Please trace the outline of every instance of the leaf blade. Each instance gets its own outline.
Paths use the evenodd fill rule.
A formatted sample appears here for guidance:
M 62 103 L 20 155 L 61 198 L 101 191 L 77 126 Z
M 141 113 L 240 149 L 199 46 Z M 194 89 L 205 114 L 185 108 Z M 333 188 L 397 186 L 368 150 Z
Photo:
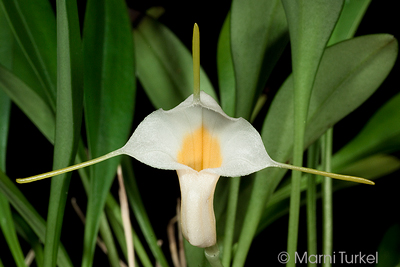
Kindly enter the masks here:
M 21 192 L 9 178 L 0 170 L 0 193 L 4 194 L 7 198 L 10 203 L 25 220 L 40 239 L 43 243 L 45 239 L 46 223 L 44 220 L 37 212 Z M 66 266 L 71 267 L 73 266 L 63 246 L 60 244 L 57 262 L 60 266 Z
M 251 114 L 258 97 L 262 90 L 269 75 L 288 41 L 288 30 L 284 10 L 281 1 L 274 0 L 254 1 L 252 2 L 240 0 L 232 1 L 231 14 L 231 42 L 232 58 L 234 65 L 236 84 L 236 116 L 250 119 Z
M 380 108 L 370 119 L 357 136 L 349 142 L 349 143 L 336 153 L 333 159 L 333 163 L 337 169 L 341 169 L 352 163 L 377 153 L 387 153 L 397 151 L 400 149 L 400 131 L 399 124 L 400 126 L 398 106 L 400 105 L 400 94 L 397 94 Z
M 80 130 L 82 114 L 83 82 L 81 56 L 81 43 L 77 9 L 76 2 L 72 1 L 59 0 L 57 3 L 57 95 L 56 118 L 53 169 L 56 170 L 73 164 L 75 160 L 75 156 L 80 138 Z M 47 220 L 46 235 L 46 239 L 44 249 L 44 266 L 55 266 L 57 261 L 57 256 L 62 226 L 70 179 L 72 174 L 66 173 L 52 180 Z
M 328 46 L 332 45 L 339 42 L 353 37 L 367 9 L 371 1 L 372 0 L 365 0 L 355 1 L 351 0 L 344 2 L 343 10 L 342 11 L 328 43 Z
M 288 21 L 291 45 L 294 93 L 294 137 L 293 164 L 299 166 L 303 165 L 303 157 L 305 126 L 310 98 L 311 93 L 319 63 L 335 24 L 338 18 L 344 1 L 325 2 L 323 1 L 298 1 L 284 0 L 283 3 Z M 299 218 L 300 204 L 300 180 L 301 176 L 300 172 L 292 172 L 292 190 L 290 202 L 290 207 L 288 241 L 287 251 L 290 257 L 294 257 L 297 246 Z M 287 266 L 294 266 L 296 262 L 290 261 Z
M 218 39 L 217 57 L 218 79 L 221 102 L 221 106 L 225 113 L 230 116 L 235 116 L 236 100 L 236 89 L 234 71 L 231 51 L 230 36 L 230 13 L 228 13 L 220 33 L 219 40 Z
M 54 139 L 54 133 L 55 117 L 53 112 L 51 108 L 35 91 L 6 69 L 0 65 L 0 86 L 6 93 L 10 98 L 30 119 L 38 128 L 42 133 L 48 140 L 53 141 Z
M 51 7 L 49 1 L 36 1 L 36 2 L 21 0 L 15 0 L 11 1 L 3 1 L 1 2 L 15 37 L 25 56 L 35 73 L 42 86 L 41 91 L 46 97 L 46 102 L 53 108 L 55 107 L 56 89 L 56 27 L 55 18 Z
M 83 45 L 84 52 L 85 92 L 84 99 L 85 117 L 90 157 L 94 158 L 105 154 L 121 147 L 127 140 L 133 116 L 135 85 L 133 43 L 127 9 L 123 0 L 117 1 L 89 1 L 86 10 Z M 87 221 L 85 226 L 83 266 L 91 266 L 93 259 L 96 238 L 100 222 L 100 215 L 103 209 L 108 191 L 112 183 L 119 160 L 119 158 L 114 158 L 90 168 L 91 184 L 87 214 Z
M 397 54 L 397 42 L 389 35 L 378 36 L 372 35 L 349 40 L 328 48 L 321 61 L 320 69 L 326 69 L 317 75 L 316 80 L 320 80 L 314 84 L 313 93 L 310 100 L 310 107 L 308 127 L 306 131 L 305 148 L 313 142 L 327 129 L 357 107 L 376 90 L 389 72 L 393 65 Z M 261 132 L 261 137 L 270 156 L 281 163 L 290 160 L 293 147 L 293 79 L 291 75 L 281 87 L 271 104 Z M 263 211 L 260 206 L 267 202 L 278 185 L 284 174 L 285 170 L 265 169 L 257 173 L 253 186 L 256 190 L 251 192 L 252 204 L 245 207 L 249 223 L 257 224 Z M 358 60 L 347 56 L 340 56 L 341 50 L 362 55 Z M 349 98 L 349 94 L 360 94 L 360 98 L 351 97 L 358 100 L 344 104 L 343 99 Z M 382 69 L 382 72 L 370 71 L 364 66 L 359 66 L 360 61 L 372 68 Z M 359 82 L 359 87 L 350 82 L 342 83 L 340 77 Z M 336 106 L 325 107 L 322 103 L 326 103 L 327 99 Z M 378 59 L 375 61 L 364 61 L 372 55 Z M 242 235 L 247 238 L 246 242 L 251 243 L 251 235 Z M 335 79 L 331 81 L 331 73 L 338 73 Z M 370 42 L 366 41 L 371 37 L 378 43 Z M 310 125 L 318 121 L 318 128 Z M 377 79 L 374 83 L 370 84 L 369 79 Z M 360 43 L 365 43 L 361 50 Z M 332 65 L 333 58 L 337 61 Z M 336 95 L 335 90 L 341 91 Z M 241 214 L 245 211 L 237 211 Z
M 11 212 L 10 206 L 6 197 L 0 193 L 0 226 L 12 255 L 17 266 L 25 266 L 24 257 L 16 232 Z M 9 125 L 10 119 L 11 101 L 4 91 L 0 89 L 0 169 L 4 171 L 6 170 L 6 156 L 8 137 Z M 6 22 L 2 8 L 0 7 L 0 39 L 2 40 L 2 44 L 0 52 L 0 63 L 12 69 L 12 54 L 14 43 L 13 37 L 9 27 Z

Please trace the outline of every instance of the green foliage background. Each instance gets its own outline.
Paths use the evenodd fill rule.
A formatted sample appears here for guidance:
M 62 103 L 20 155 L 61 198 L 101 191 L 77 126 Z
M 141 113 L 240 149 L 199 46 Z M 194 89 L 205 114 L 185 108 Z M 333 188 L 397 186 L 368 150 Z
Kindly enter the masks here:
M 231 32 L 233 55 L 232 59 L 226 53 L 227 42 L 218 42 L 223 25 L 231 5 L 231 1 L 205 1 L 195 4 L 182 1 L 170 3 L 151 1 L 134 1 L 126 3 L 134 12 L 123 14 L 126 5 L 122 0 L 113 5 L 110 1 L 88 1 L 87 8 L 79 1 L 77 14 L 72 1 L 57 1 L 66 11 L 57 10 L 52 2 L 53 11 L 66 20 L 59 27 L 69 25 L 63 31 L 65 39 L 56 46 L 56 19 L 40 5 L 33 7 L 23 1 L 4 1 L 2 6 L 16 22 L 14 32 L 1 31 L 0 48 L 14 47 L 14 60 L 2 54 L 0 80 L 0 108 L 6 111 L 9 104 L 4 96 L 4 92 L 15 100 L 27 101 L 11 105 L 11 114 L 8 132 L 7 116 L 2 116 L 0 167 L 12 181 L 1 174 L 2 213 L 7 210 L 6 199 L 11 202 L 12 223 L 6 222 L 2 228 L 12 234 L 15 225 L 20 245 L 7 243 L 5 235 L 0 235 L 0 246 L 9 248 L 1 251 L 0 258 L 3 266 L 12 266 L 15 259 L 19 266 L 23 266 L 22 257 L 33 247 L 37 255 L 37 266 L 54 266 L 56 260 L 54 246 L 42 247 L 45 232 L 44 220 L 58 221 L 54 230 L 56 236 L 62 220 L 61 241 L 67 251 L 57 264 L 64 266 L 92 266 L 92 249 L 95 249 L 93 265 L 98 267 L 108 261 L 115 266 L 119 257 L 124 258 L 125 250 L 119 229 L 118 204 L 106 197 L 109 190 L 116 199 L 118 187 L 112 178 L 118 159 L 85 171 L 73 175 L 57 182 L 43 181 L 25 185 L 15 185 L 14 179 L 48 171 L 57 166 L 72 164 L 74 159 L 64 153 L 67 146 L 72 156 L 77 149 L 81 159 L 85 158 L 83 146 L 90 147 L 89 155 L 95 157 L 117 148 L 122 145 L 141 120 L 156 108 L 170 109 L 189 95 L 192 89 L 190 53 L 193 22 L 199 23 L 201 36 L 202 90 L 219 97 L 221 105 L 228 114 L 252 119 L 254 125 L 262 134 L 267 150 L 274 159 L 287 161 L 292 153 L 268 144 L 281 142 L 278 138 L 290 138 L 283 117 L 287 98 L 278 103 L 275 115 L 271 115 L 272 99 L 291 72 L 291 51 L 287 36 L 263 58 L 263 35 L 256 35 L 259 39 L 243 39 L 255 29 L 244 23 L 263 24 L 271 21 L 258 4 L 235 1 L 231 15 L 244 14 L 235 22 L 243 26 L 244 31 Z M 398 67 L 398 62 L 380 86 L 380 78 L 363 79 L 355 84 L 375 84 L 380 88 L 357 109 L 335 125 L 333 137 L 333 153 L 340 152 L 332 158 L 333 171 L 347 172 L 368 178 L 385 177 L 376 181 L 376 186 L 354 186 L 341 182 L 333 182 L 333 251 L 372 254 L 378 250 L 388 261 L 380 258 L 380 266 L 391 266 L 398 261 L 400 237 L 396 212 L 398 200 L 399 130 L 400 120 Z M 262 261 L 276 266 L 278 253 L 287 250 L 288 215 L 290 188 L 290 178 L 269 170 L 234 182 L 222 177 L 217 189 L 216 212 L 221 247 L 227 234 L 225 228 L 227 200 L 227 194 L 240 187 L 237 209 L 238 219 L 232 236 L 235 245 L 242 229 L 257 233 L 247 256 L 246 241 L 242 242 L 233 266 L 240 266 L 245 259 L 247 267 Z M 176 201 L 179 196 L 179 184 L 175 173 L 152 169 L 131 159 L 123 158 L 126 182 L 132 213 L 133 226 L 143 247 L 139 261 L 145 266 L 153 266 L 155 257 L 164 265 L 171 264 L 167 243 L 166 226 L 175 213 Z M 354 36 L 387 33 L 398 37 L 398 18 L 394 4 L 372 1 Z M 60 107 L 71 111 L 71 118 L 56 128 L 56 138 L 65 140 L 58 152 L 49 141 L 55 141 L 51 132 L 39 132 L 33 122 L 35 114 L 46 114 L 53 121 Z M 278 189 L 268 198 L 270 205 L 259 214 L 261 222 L 250 228 L 243 219 L 251 209 L 245 205 L 258 193 L 250 190 L 254 187 Z M 13 6 L 23 3 L 21 13 L 30 10 L 27 20 L 42 21 L 31 35 L 24 33 Z M 300 209 L 298 251 L 308 251 L 306 210 Z M 392 98 L 392 107 L 382 111 L 360 139 L 344 150 L 339 151 L 354 138 L 378 109 Z M 56 106 L 57 86 L 67 86 L 70 82 L 72 99 L 69 103 L 64 100 L 69 96 L 59 96 L 73 108 Z M 200 250 L 187 247 L 188 266 L 207 266 Z M 322 252 L 322 206 L 318 199 L 316 216 L 318 253 Z M 111 249 L 109 258 L 94 245 L 97 227 Z M 32 36 L 37 39 L 37 45 L 48 59 L 48 66 L 42 65 L 33 52 L 29 50 Z M 74 197 L 89 219 L 85 229 L 70 204 Z M 142 15 L 152 6 L 162 6 L 164 11 L 157 21 Z M 33 208 L 25 207 L 29 220 L 20 218 L 25 214 L 17 204 L 24 196 Z M 9 73 L 15 74 L 36 92 L 35 96 L 26 95 L 23 84 Z M 99 179 L 89 188 L 87 182 L 97 173 L 108 174 L 108 179 Z M 57 85 L 56 61 L 64 62 L 57 72 L 68 80 Z M 33 113 L 30 108 L 26 117 L 20 110 L 29 106 L 46 108 Z M 85 102 L 78 101 L 82 97 L 75 90 L 82 87 L 85 80 Z M 397 135 L 389 139 L 379 130 L 392 129 Z M 104 204 L 109 224 L 98 218 Z M 26 54 L 38 69 L 36 73 L 27 67 Z M 65 202 L 65 216 L 62 208 L 56 206 L 55 199 Z M 272 29 L 278 34 L 285 26 L 272 24 Z M 279 5 L 280 1 L 262 1 L 266 6 Z M 78 27 L 82 30 L 85 40 L 79 44 Z M 164 240 L 160 251 L 154 243 L 157 239 Z M 133 39 L 130 39 L 129 18 L 133 25 Z M 20 45 L 12 36 L 20 31 Z M 232 71 L 242 73 L 232 82 Z M 328 69 L 324 76 L 328 81 L 331 76 L 328 62 Z M 370 42 L 360 42 L 362 52 Z M 97 199 L 88 200 L 87 194 L 98 195 Z M 9 19 L 2 18 L 0 25 L 8 25 Z M 250 117 L 255 105 L 259 115 Z M 325 112 L 337 115 L 340 111 L 333 109 Z M 70 125 L 79 125 L 79 120 L 83 120 L 83 126 L 75 128 Z M 388 58 L 395 59 L 395 52 L 389 52 Z M 301 184 L 301 190 L 306 188 L 306 177 Z M 355 151 L 361 148 L 364 154 L 356 155 Z M 265 189 L 259 199 L 268 197 Z M 22 44 L 26 45 L 26 52 L 20 51 Z M 36 211 L 45 220 L 36 219 Z M 79 114 L 83 104 L 84 118 Z M 69 53 L 57 53 L 57 48 Z M 129 175 L 132 165 L 135 175 Z M 40 264 L 44 256 L 46 265 Z M 153 9 L 153 16 L 160 9 Z M 8 144 L 5 151 L 3 140 Z M 379 124 L 387 119 L 386 125 Z M 154 231 L 148 226 L 150 221 Z

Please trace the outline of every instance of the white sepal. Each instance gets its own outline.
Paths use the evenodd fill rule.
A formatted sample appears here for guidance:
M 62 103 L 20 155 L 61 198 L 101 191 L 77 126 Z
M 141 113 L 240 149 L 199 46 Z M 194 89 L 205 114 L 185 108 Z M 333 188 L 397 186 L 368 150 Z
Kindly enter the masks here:
M 247 175 L 267 167 L 277 166 L 276 164 L 269 156 L 266 151 L 260 136 L 256 129 L 248 122 L 241 118 L 232 118 L 225 114 L 219 105 L 212 97 L 201 91 L 200 103 L 193 103 L 193 95 L 189 96 L 185 101 L 173 109 L 166 111 L 160 109 L 147 116 L 139 125 L 125 146 L 121 148 L 121 152 L 129 155 L 146 164 L 156 168 L 172 170 L 176 170 L 191 169 L 191 168 L 178 162 L 177 157 L 179 151 L 182 147 L 183 140 L 186 135 L 191 133 L 200 127 L 204 126 L 210 133 L 215 138 L 219 139 L 222 158 L 222 162 L 221 166 L 217 168 L 207 169 L 207 171 L 223 176 L 234 177 Z

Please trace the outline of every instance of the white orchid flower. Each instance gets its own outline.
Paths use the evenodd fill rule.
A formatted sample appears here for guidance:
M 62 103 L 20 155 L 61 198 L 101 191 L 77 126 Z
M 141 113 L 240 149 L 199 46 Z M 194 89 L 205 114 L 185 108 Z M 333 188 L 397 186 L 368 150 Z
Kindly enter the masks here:
M 268 167 L 277 167 L 302 171 L 360 183 L 373 184 L 371 181 L 361 178 L 328 173 L 302 167 L 298 167 L 273 161 L 269 156 L 258 132 L 249 122 L 242 118 L 233 118 L 226 115 L 216 101 L 210 96 L 204 92 L 199 92 L 199 86 L 195 86 L 195 92 L 175 108 L 167 111 L 160 109 L 150 114 L 141 122 L 128 141 L 123 147 L 101 157 L 63 169 L 22 179 L 17 179 L 18 184 L 32 182 L 91 165 L 115 156 L 126 154 L 152 167 L 167 170 L 176 170 L 179 178 L 181 193 L 181 223 L 183 235 L 192 245 L 205 248 L 211 247 L 216 244 L 216 226 L 213 208 L 213 200 L 215 188 L 220 176 L 229 177 L 245 176 Z M 199 69 L 198 53 L 194 53 L 194 62 L 195 68 Z M 199 79 L 195 70 L 195 81 Z
M 195 102 L 192 95 L 174 109 L 168 111 L 158 110 L 146 117 L 136 130 L 126 145 L 113 153 L 127 154 L 148 165 L 157 168 L 177 171 L 181 189 L 181 218 L 182 230 L 185 237 L 193 246 L 208 247 L 216 243 L 215 221 L 213 207 L 213 198 L 215 187 L 220 176 L 235 177 L 246 175 L 267 167 L 278 166 L 268 155 L 265 149 L 260 136 L 250 123 L 241 118 L 237 119 L 227 116 L 213 98 L 202 91 L 199 102 Z

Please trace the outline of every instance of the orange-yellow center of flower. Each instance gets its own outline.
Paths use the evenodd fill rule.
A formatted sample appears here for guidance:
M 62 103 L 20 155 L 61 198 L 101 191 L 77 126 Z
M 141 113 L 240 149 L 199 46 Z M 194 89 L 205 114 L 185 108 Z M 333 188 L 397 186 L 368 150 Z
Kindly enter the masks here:
M 211 135 L 209 131 L 203 126 L 191 133 L 186 135 L 183 141 L 182 147 L 178 154 L 177 158 L 179 163 L 186 165 L 197 171 L 201 171 L 202 169 L 213 168 L 217 168 L 221 166 L 222 162 L 222 156 L 221 156 L 219 140 Z

